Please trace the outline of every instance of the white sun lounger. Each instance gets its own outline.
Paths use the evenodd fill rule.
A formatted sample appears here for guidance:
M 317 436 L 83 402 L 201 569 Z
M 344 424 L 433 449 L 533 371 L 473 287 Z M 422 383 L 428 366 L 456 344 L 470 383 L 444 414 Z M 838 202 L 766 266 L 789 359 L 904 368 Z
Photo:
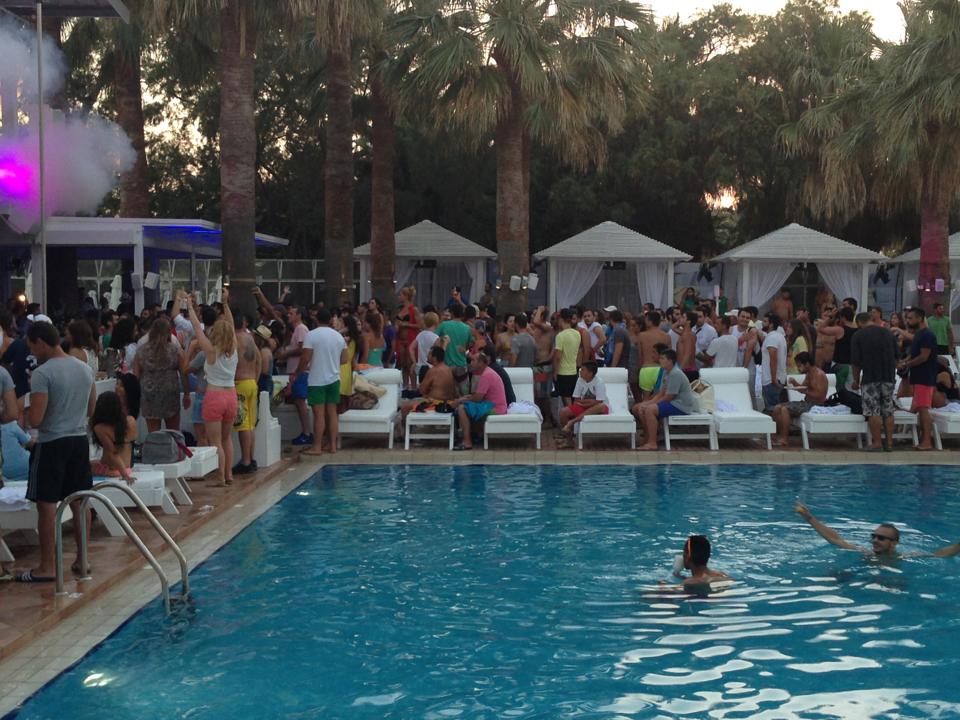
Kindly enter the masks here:
M 605 385 L 608 397 L 609 415 L 590 415 L 583 417 L 575 427 L 578 437 L 578 449 L 583 450 L 584 435 L 625 435 L 629 437 L 631 450 L 636 448 L 636 422 L 630 411 L 628 401 L 628 373 L 626 368 L 599 368 L 598 375 Z
M 534 414 L 507 414 L 503 415 L 495 415 L 489 416 L 484 424 L 484 449 L 488 449 L 488 438 L 493 435 L 504 436 L 510 435 L 517 436 L 534 435 L 537 450 L 541 449 L 541 422 L 538 416 Z M 534 396 L 533 373 L 531 368 L 508 368 L 504 368 L 509 377 L 517 400 L 535 404 Z
M 136 468 L 132 471 L 136 480 L 129 486 L 143 503 L 150 508 L 159 507 L 165 514 L 179 514 L 163 473 L 159 471 Z M 124 536 L 124 530 L 109 511 L 99 509 L 101 504 L 96 500 L 91 500 L 91 506 L 98 511 L 98 515 L 111 536 Z M 103 487 L 100 491 L 117 507 L 131 508 L 136 506 L 125 492 Z M 126 482 L 120 478 L 104 477 L 94 477 L 93 481 L 94 485 L 106 481 L 114 482 L 118 484 Z
M 27 481 L 15 482 L 7 481 L 5 487 L 0 489 L 0 562 L 9 563 L 14 562 L 15 558 L 3 539 L 5 534 L 20 530 L 31 531 L 30 536 L 35 539 L 38 517 L 35 503 L 26 499 Z M 62 518 L 63 523 L 72 518 L 71 510 L 68 506 L 64 511 Z
M 840 436 L 847 435 L 855 435 L 858 448 L 863 448 L 863 439 L 868 431 L 867 422 L 863 415 L 853 413 L 841 415 L 821 414 L 805 412 L 797 420 L 801 433 L 804 450 L 810 450 L 810 435 Z M 789 380 L 795 380 L 798 384 L 803 382 L 805 375 L 799 374 L 788 376 L 787 396 L 790 402 L 802 401 L 804 397 L 803 393 L 790 387 Z M 826 375 L 828 381 L 827 398 L 836 393 L 836 375 L 831 373 Z
M 364 377 L 371 382 L 384 388 L 386 392 L 379 400 L 374 408 L 367 410 L 350 409 L 339 417 L 339 430 L 338 447 L 344 435 L 386 435 L 389 449 L 394 447 L 394 429 L 399 417 L 399 402 L 402 373 L 396 369 L 377 369 L 363 373 Z
M 718 409 L 713 413 L 717 436 L 750 436 L 765 435 L 768 449 L 772 448 L 771 437 L 776 431 L 775 422 L 768 416 L 753 409 L 753 397 L 748 385 L 749 374 L 746 368 L 705 368 L 699 373 L 704 381 L 714 386 L 714 393 Z M 725 406 L 733 409 L 719 410 Z

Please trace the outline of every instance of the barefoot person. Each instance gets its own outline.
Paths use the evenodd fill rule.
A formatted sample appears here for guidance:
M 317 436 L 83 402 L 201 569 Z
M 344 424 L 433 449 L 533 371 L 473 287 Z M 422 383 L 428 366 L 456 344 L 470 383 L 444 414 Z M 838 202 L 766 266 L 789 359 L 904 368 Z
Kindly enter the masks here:
M 800 401 L 792 401 L 778 404 L 773 408 L 772 415 L 777 426 L 778 436 L 772 445 L 784 447 L 788 445 L 789 432 L 791 420 L 798 418 L 815 406 L 822 405 L 826 399 L 828 390 L 828 380 L 826 374 L 814 364 L 814 359 L 809 352 L 800 352 L 794 359 L 800 373 L 806 374 L 803 380 L 800 384 L 794 378 L 789 378 L 788 385 L 794 389 L 804 393 L 804 399 Z
M 898 555 L 897 548 L 900 537 L 899 531 L 894 525 L 887 523 L 880 524 L 871 534 L 871 548 L 855 545 L 847 541 L 835 530 L 827 526 L 815 517 L 802 502 L 797 501 L 795 505 L 795 511 L 816 530 L 818 534 L 831 544 L 845 550 L 860 552 L 866 555 L 889 558 L 896 557 L 950 557 L 960 554 L 960 541 L 930 553 L 912 553 L 905 555 Z
M 578 379 L 574 390 L 572 403 L 560 410 L 560 419 L 564 433 L 572 435 L 574 425 L 583 417 L 589 415 L 608 414 L 608 399 L 604 382 L 597 375 L 598 370 L 597 363 L 593 361 L 587 361 L 580 367 Z
M 320 308 L 317 313 L 318 326 L 309 332 L 304 342 L 298 373 L 308 373 L 308 402 L 313 412 L 313 445 L 304 454 L 316 456 L 321 455 L 324 433 L 329 435 L 329 453 L 336 453 L 339 424 L 337 410 L 340 400 L 340 366 L 348 361 L 348 350 L 343 336 L 331 327 L 332 316 L 328 309 Z
M 657 450 L 658 425 L 661 418 L 677 415 L 687 415 L 699 411 L 699 404 L 690 386 L 690 382 L 677 363 L 677 355 L 673 350 L 665 349 L 660 353 L 660 364 L 664 371 L 664 377 L 661 391 L 653 398 L 656 402 L 643 403 L 637 408 L 640 420 L 645 432 L 645 443 L 638 449 L 646 451 Z
M 435 411 L 437 407 L 444 405 L 455 398 L 457 394 L 457 385 L 451 368 L 444 362 L 445 352 L 443 348 L 435 346 L 430 349 L 430 365 L 418 387 L 420 397 L 409 401 L 401 410 L 402 418 L 405 422 L 406 416 L 411 412 L 422 412 Z
M 90 424 L 93 443 L 102 450 L 101 457 L 97 460 L 91 462 L 91 471 L 93 475 L 99 477 L 122 478 L 131 485 L 135 479 L 131 471 L 133 444 L 137 436 L 137 420 L 125 411 L 119 393 L 107 391 L 98 396 Z
M 479 434 L 487 417 L 492 414 L 501 415 L 507 412 L 506 390 L 498 373 L 489 366 L 490 360 L 488 354 L 483 352 L 474 352 L 470 359 L 471 385 L 475 385 L 474 391 L 448 403 L 456 409 L 462 433 L 462 443 L 456 446 L 455 450 L 472 450 L 472 432 L 475 428 Z

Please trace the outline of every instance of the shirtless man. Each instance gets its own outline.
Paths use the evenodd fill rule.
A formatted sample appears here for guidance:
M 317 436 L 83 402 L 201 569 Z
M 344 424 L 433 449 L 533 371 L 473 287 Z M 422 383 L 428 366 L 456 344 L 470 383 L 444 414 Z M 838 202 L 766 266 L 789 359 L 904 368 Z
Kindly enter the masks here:
M 549 321 L 549 310 L 544 306 L 539 306 L 532 314 L 528 330 L 536 342 L 536 359 L 534 365 L 534 387 L 536 403 L 550 427 L 556 427 L 557 423 L 553 415 L 550 397 L 553 372 L 552 363 L 554 344 L 555 332 Z
M 960 554 L 960 541 L 930 553 L 913 553 L 901 555 L 896 552 L 900 536 L 899 531 L 894 525 L 887 523 L 880 524 L 871 535 L 871 548 L 855 545 L 847 541 L 835 530 L 827 526 L 815 517 L 803 503 L 797 501 L 795 505 L 795 511 L 816 530 L 816 532 L 828 542 L 842 549 L 859 552 L 865 555 L 888 559 L 900 557 L 950 557 Z
M 586 326 L 581 320 L 582 316 L 578 307 L 572 306 L 570 309 L 573 314 L 572 323 L 571 327 L 577 330 L 581 337 L 581 345 L 578 360 L 578 367 L 589 360 L 593 360 L 595 356 L 590 333 Z
M 696 334 L 694 330 L 698 320 L 697 313 L 689 312 L 681 316 L 680 321 L 673 325 L 673 330 L 678 336 L 676 349 L 678 365 L 691 381 L 699 377 L 696 361 Z
M 826 400 L 828 389 L 828 379 L 823 370 L 816 366 L 810 352 L 801 352 L 794 358 L 799 372 L 806 374 L 801 384 L 793 378 L 788 379 L 788 385 L 796 390 L 804 392 L 804 401 L 792 401 L 776 405 L 771 413 L 777 425 L 778 435 L 772 444 L 781 447 L 787 446 L 791 419 L 798 418 L 813 407 L 821 404 Z
M 832 305 L 826 305 L 823 310 L 821 318 L 816 325 L 817 336 L 815 361 L 818 367 L 827 368 L 833 360 L 835 345 L 838 338 L 843 336 L 843 328 L 838 322 L 836 308 Z
M 259 391 L 258 380 L 262 364 L 262 358 L 250 332 L 240 328 L 241 316 L 238 314 L 236 322 L 238 326 L 236 331 L 238 355 L 238 362 L 235 378 L 235 384 L 238 397 L 243 407 L 238 409 L 237 421 L 235 428 L 238 432 L 238 438 L 241 451 L 241 459 L 233 468 L 233 475 L 242 475 L 256 472 L 258 467 L 254 458 L 255 428 L 257 423 Z
M 404 423 L 407 415 L 423 405 L 424 410 L 430 409 L 432 405 L 443 402 L 448 402 L 457 397 L 457 385 L 451 368 L 444 363 L 445 353 L 444 349 L 438 346 L 434 346 L 430 350 L 428 362 L 430 366 L 418 388 L 421 397 L 414 400 L 404 405 L 401 412 Z
M 691 535 L 685 544 L 683 554 L 683 567 L 690 571 L 691 575 L 683 579 L 683 587 L 699 586 L 708 585 L 713 582 L 721 580 L 730 580 L 729 576 L 721 571 L 709 568 L 708 563 L 711 553 L 711 545 L 708 538 L 703 535 Z
M 771 308 L 771 312 L 779 316 L 784 324 L 793 319 L 794 313 L 794 307 L 790 291 L 783 287 L 778 296 L 772 301 Z
M 651 311 L 647 316 L 646 328 L 637 335 L 637 339 L 639 351 L 639 387 L 648 398 L 653 391 L 656 381 L 660 373 L 659 354 L 655 349 L 656 345 L 661 344 L 670 347 L 670 339 L 667 333 L 660 328 L 661 316 L 657 311 Z

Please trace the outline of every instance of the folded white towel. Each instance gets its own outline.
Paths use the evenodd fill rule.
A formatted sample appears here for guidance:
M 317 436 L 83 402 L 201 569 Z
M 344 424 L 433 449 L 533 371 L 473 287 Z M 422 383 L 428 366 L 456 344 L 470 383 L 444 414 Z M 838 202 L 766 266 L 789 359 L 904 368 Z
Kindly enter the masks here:
M 815 415 L 831 415 L 835 416 L 852 415 L 852 410 L 848 406 L 842 405 L 838 405 L 836 406 L 815 406 L 810 409 L 808 413 Z
M 18 482 L 16 483 L 9 483 L 4 487 L 0 489 L 0 511 L 7 512 L 12 512 L 34 508 L 34 503 L 26 499 L 27 482 Z M 0 526 L 2 526 L 2 521 L 0 521 Z
M 960 413 L 960 402 L 954 401 L 949 403 L 945 406 L 937 410 L 939 411 L 949 413 Z
M 542 412 L 537 405 L 528 401 L 518 400 L 508 406 L 507 414 L 514 414 L 535 415 L 542 424 L 543 421 Z

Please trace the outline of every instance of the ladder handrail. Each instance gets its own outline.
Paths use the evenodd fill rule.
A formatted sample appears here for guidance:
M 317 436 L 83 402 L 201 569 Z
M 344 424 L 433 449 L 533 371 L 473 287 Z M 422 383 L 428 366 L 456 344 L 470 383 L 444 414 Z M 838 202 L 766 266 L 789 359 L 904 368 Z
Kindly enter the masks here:
M 65 508 L 75 501 L 79 500 L 95 499 L 101 502 L 106 510 L 110 512 L 127 535 L 134 543 L 157 574 L 160 580 L 163 599 L 166 612 L 170 612 L 169 582 L 161 566 L 137 534 L 111 501 L 101 493 L 93 490 L 81 490 L 73 493 L 63 500 L 57 510 L 55 525 L 56 557 L 56 595 L 64 596 L 63 560 L 62 516 Z M 86 572 L 86 513 L 85 506 L 80 514 L 80 554 L 81 570 Z
M 91 490 L 98 491 L 104 488 L 110 488 L 122 491 L 130 498 L 151 524 L 177 558 L 180 566 L 182 582 L 181 598 L 186 598 L 189 593 L 189 573 L 186 558 L 179 546 L 172 538 L 152 512 L 130 486 L 123 482 L 112 480 L 98 482 Z M 81 508 L 81 513 L 85 510 L 91 499 L 89 497 L 84 499 Z M 82 544 L 87 545 L 85 536 Z M 84 574 L 87 568 L 84 566 Z

